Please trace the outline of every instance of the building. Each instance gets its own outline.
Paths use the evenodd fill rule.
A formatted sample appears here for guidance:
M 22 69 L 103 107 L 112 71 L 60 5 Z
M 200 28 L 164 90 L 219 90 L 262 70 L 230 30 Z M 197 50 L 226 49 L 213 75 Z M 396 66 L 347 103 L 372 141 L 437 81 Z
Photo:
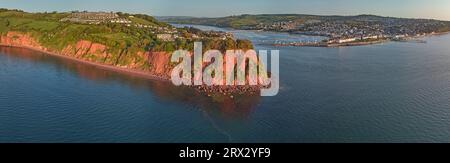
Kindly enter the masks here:
M 119 17 L 119 15 L 115 13 L 111 12 L 90 12 L 84 11 L 86 12 L 76 12 L 71 14 L 71 18 L 76 18 L 84 20 L 106 20 L 115 19 Z
M 129 24 L 133 22 L 129 20 L 124 18 L 116 18 L 118 19 L 113 19 L 109 22 L 114 23 L 125 24 Z
M 98 24 L 102 23 L 103 22 L 110 22 L 110 21 L 115 19 L 119 19 L 119 15 L 115 13 L 111 12 L 89 12 L 85 11 L 83 12 L 74 12 L 69 16 L 66 18 L 60 20 L 63 21 L 68 21 L 81 23 Z
M 347 38 L 343 39 L 339 39 L 338 42 L 339 43 L 344 43 L 353 42 L 357 40 L 356 38 Z
M 170 34 L 157 34 L 157 38 L 164 41 L 174 41 L 174 39 L 172 35 Z
M 363 40 L 372 39 L 379 39 L 379 36 L 375 35 L 377 36 L 366 36 L 362 38 Z

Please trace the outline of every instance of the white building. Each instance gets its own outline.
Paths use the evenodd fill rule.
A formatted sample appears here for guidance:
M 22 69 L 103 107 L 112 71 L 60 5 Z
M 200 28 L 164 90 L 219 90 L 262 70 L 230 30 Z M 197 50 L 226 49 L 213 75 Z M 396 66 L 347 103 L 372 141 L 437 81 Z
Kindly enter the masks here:
M 342 43 L 353 42 L 357 40 L 357 38 L 348 38 L 344 39 L 340 39 L 339 38 L 338 43 Z
M 365 40 L 368 39 L 378 39 L 380 37 L 376 36 L 366 36 L 362 38 Z
M 164 41 L 173 41 L 174 39 L 172 35 L 170 34 L 157 34 L 157 38 Z

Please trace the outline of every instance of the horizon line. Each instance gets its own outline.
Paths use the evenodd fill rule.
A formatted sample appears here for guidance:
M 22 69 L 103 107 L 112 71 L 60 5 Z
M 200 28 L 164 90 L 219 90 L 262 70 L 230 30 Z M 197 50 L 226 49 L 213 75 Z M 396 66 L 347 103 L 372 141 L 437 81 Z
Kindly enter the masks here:
M 13 8 L 8 8 L 0 7 L 0 9 L 17 10 L 23 11 L 29 13 L 35 13 L 52 12 L 65 13 L 76 11 L 83 12 L 81 11 L 96 12 L 118 12 L 136 14 L 144 14 L 155 17 L 180 17 L 201 18 L 221 18 L 234 16 L 253 15 L 298 15 L 319 16 L 340 16 L 344 17 L 359 16 L 367 15 L 368 16 L 376 16 L 390 18 L 411 19 L 435 20 L 440 21 L 445 21 L 450 22 L 450 20 L 447 20 L 435 18 L 411 17 L 402 17 L 390 16 L 379 14 L 367 13 L 361 14 L 363 13 L 355 14 L 316 14 L 294 13 L 246 13 L 248 14 L 243 13 L 230 15 L 222 16 L 205 17 L 199 16 L 188 16 L 172 15 L 174 16 L 168 15 L 153 15 L 149 13 L 135 12 L 120 11 L 114 10 L 104 11 L 106 10 L 74 10 L 66 11 L 68 10 L 52 11 L 29 11 L 21 9 Z
M 314 14 L 294 13 L 256 13 L 258 14 L 253 13 L 251 14 L 240 14 L 224 16 L 211 17 L 191 16 L 182 16 L 176 15 L 172 16 L 168 15 L 151 15 L 149 16 L 160 17 L 181 17 L 200 18 L 221 18 L 234 16 L 253 15 L 298 15 L 317 16 L 338 16 L 342 17 L 361 16 L 365 16 L 363 15 L 371 16 L 375 16 L 389 18 L 411 19 L 418 19 L 429 20 L 446 21 L 450 21 L 450 20 L 447 20 L 435 18 L 431 18 L 415 17 L 400 17 L 383 15 L 373 14 L 368 14 L 370 13 L 364 14 L 341 14 L 343 15 L 335 14 Z

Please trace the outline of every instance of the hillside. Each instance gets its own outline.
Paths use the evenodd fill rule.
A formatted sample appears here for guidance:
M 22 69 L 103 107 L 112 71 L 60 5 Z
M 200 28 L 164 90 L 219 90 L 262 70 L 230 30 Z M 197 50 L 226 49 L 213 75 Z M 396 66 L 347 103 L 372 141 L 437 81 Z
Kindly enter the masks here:
M 175 17 L 159 18 L 166 22 L 184 24 L 192 24 L 207 25 L 247 30 L 260 30 L 286 32 L 297 32 L 302 34 L 327 36 L 333 38 L 343 38 L 371 36 L 387 36 L 392 37 L 400 35 L 420 35 L 432 33 L 446 32 L 450 31 L 450 21 L 443 21 L 427 19 L 413 19 L 386 17 L 371 15 L 343 16 L 327 16 L 313 15 L 291 14 L 264 14 L 260 15 L 243 15 L 218 18 L 179 18 Z
M 245 49 L 254 48 L 249 40 L 236 40 L 232 36 L 226 37 L 225 33 L 210 33 L 190 28 L 176 28 L 166 23 L 161 22 L 150 16 L 141 14 L 113 13 L 98 13 L 83 12 L 61 13 L 30 13 L 17 10 L 0 9 L 0 32 L 1 44 L 12 46 L 25 46 L 41 50 L 64 55 L 92 62 L 139 70 L 157 72 L 165 77 L 170 70 L 168 60 L 172 51 L 179 49 L 192 50 L 194 41 L 202 41 L 204 46 L 204 50 L 211 49 L 216 49 L 223 50 L 239 48 Z M 99 15 L 107 15 L 98 19 Z M 113 16 L 110 18 L 106 16 L 111 15 Z

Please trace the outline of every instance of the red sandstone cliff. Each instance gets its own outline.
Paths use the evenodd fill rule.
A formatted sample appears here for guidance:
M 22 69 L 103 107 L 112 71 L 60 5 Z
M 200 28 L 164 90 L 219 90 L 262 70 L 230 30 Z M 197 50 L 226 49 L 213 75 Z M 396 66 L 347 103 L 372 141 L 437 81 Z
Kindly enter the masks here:
M 149 63 L 149 64 L 153 67 L 149 70 L 153 73 L 160 76 L 167 77 L 167 79 L 170 75 L 172 67 L 171 69 L 170 65 L 170 58 L 171 56 L 164 52 L 148 52 L 144 54 L 148 57 L 147 59 Z
M 122 68 L 149 72 L 149 74 L 158 76 L 167 79 L 170 75 L 171 70 L 170 66 L 170 54 L 163 52 L 139 52 L 133 55 L 136 57 L 125 58 L 125 57 L 112 59 L 112 54 L 108 53 L 108 48 L 104 45 L 85 40 L 81 40 L 74 45 L 69 45 L 61 50 L 50 49 L 43 46 L 37 41 L 29 34 L 17 32 L 9 32 L 5 35 L 0 37 L 0 44 L 6 46 L 11 46 L 24 47 L 56 54 L 61 55 L 68 56 L 73 58 L 91 62 L 115 66 Z M 140 63 L 135 62 L 139 57 L 144 59 L 150 66 L 149 69 L 142 69 L 143 65 Z M 117 63 L 121 59 L 129 59 L 129 64 L 125 65 L 121 65 Z M 128 53 L 127 51 L 122 53 Z M 89 57 L 94 56 L 96 57 Z
M 11 46 L 21 46 L 26 47 L 43 50 L 47 50 L 47 49 L 43 47 L 29 35 L 23 34 L 16 32 L 9 32 L 4 36 L 0 36 L 0 43 L 4 45 Z
M 122 54 L 118 57 L 114 58 L 112 54 L 108 53 L 108 47 L 104 45 L 85 40 L 81 40 L 74 45 L 69 45 L 61 50 L 50 49 L 43 46 L 29 34 L 17 32 L 9 32 L 5 35 L 0 37 L 0 45 L 9 46 L 13 46 L 29 48 L 54 54 L 67 56 L 72 58 L 93 63 L 108 65 L 130 70 L 134 70 L 147 73 L 148 75 L 157 76 L 163 79 L 170 79 L 171 72 L 173 67 L 171 66 L 170 61 L 171 55 L 165 52 L 139 52 L 130 55 L 134 57 L 120 57 L 124 52 L 126 56 L 129 52 L 126 50 L 122 50 Z M 201 87 L 197 88 L 207 92 L 218 92 L 222 93 L 229 92 L 236 92 L 235 88 L 226 87 L 220 88 L 206 87 Z M 257 89 L 250 87 L 241 87 L 241 92 L 256 92 Z M 138 58 L 144 59 L 144 64 L 150 65 L 149 67 L 145 67 L 141 62 L 137 62 Z M 123 65 L 119 64 L 120 59 L 127 59 L 127 64 Z M 227 70 L 226 63 L 224 63 L 224 78 L 226 73 L 233 70 Z M 206 67 L 207 63 L 202 66 Z

